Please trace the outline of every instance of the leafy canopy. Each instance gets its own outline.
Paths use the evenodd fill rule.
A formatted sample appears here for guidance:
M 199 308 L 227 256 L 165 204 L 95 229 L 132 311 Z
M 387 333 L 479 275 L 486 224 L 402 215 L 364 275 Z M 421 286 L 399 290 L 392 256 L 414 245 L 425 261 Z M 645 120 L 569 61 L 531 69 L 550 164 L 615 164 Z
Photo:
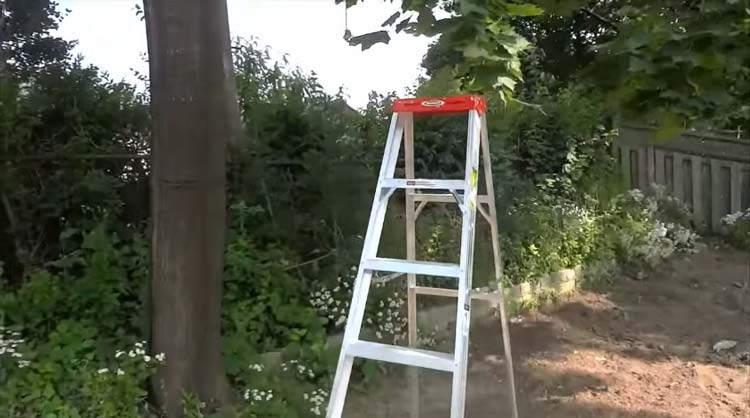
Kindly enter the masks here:
M 623 3 L 616 11 L 618 35 L 615 39 L 597 46 L 599 61 L 592 67 L 590 77 L 612 93 L 612 98 L 620 104 L 626 116 L 641 117 L 648 113 L 656 113 L 656 122 L 679 129 L 692 121 L 711 121 L 716 125 L 733 128 L 743 124 L 746 132 L 750 113 L 750 16 L 750 0 L 706 0 L 698 2 L 672 1 L 651 2 L 631 0 Z
M 522 80 L 520 54 L 530 47 L 530 43 L 515 31 L 511 23 L 512 18 L 542 15 L 543 9 L 531 4 L 503 1 L 464 0 L 460 1 L 443 2 L 436 0 L 403 0 L 401 4 L 402 11 L 394 14 L 383 23 L 383 27 L 393 27 L 396 33 L 404 32 L 416 35 L 436 36 L 440 34 L 452 51 L 461 54 L 461 59 L 455 62 L 452 67 L 453 76 L 460 81 L 461 89 L 470 92 L 479 92 L 489 90 L 497 90 L 503 99 L 511 98 L 516 84 Z M 350 45 L 361 45 L 363 51 L 376 43 L 389 41 L 390 37 L 385 30 L 350 38 Z M 356 4 L 357 0 L 347 0 L 347 7 Z M 435 12 L 442 12 L 446 17 L 438 18 Z M 335 0 L 338 4 L 344 0 Z
M 441 35 L 438 45 L 425 57 L 432 75 L 442 68 L 450 68 L 452 76 L 460 82 L 460 90 L 470 92 L 498 92 L 503 100 L 511 98 L 517 84 L 523 80 L 521 59 L 532 47 L 532 42 L 554 58 L 546 61 L 567 67 L 560 72 L 567 78 L 575 71 L 609 94 L 610 101 L 626 116 L 659 123 L 668 128 L 681 128 L 704 120 L 714 126 L 749 129 L 750 125 L 750 48 L 750 0 L 659 1 L 641 0 L 529 0 L 525 2 L 506 0 L 401 0 L 401 10 L 384 22 L 382 26 L 413 34 L 430 36 Z M 350 44 L 366 48 L 391 39 L 386 30 L 349 38 Z M 355 5 L 358 0 L 346 0 L 347 6 Z

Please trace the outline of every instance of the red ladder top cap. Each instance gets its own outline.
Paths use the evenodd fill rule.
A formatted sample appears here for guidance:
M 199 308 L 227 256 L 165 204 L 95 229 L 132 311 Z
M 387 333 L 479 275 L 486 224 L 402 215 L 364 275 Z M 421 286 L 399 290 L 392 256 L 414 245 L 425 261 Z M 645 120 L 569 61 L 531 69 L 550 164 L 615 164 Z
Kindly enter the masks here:
M 440 97 L 397 99 L 393 105 L 393 113 L 404 112 L 409 112 L 417 114 L 434 114 L 457 113 L 466 112 L 472 110 L 476 110 L 480 113 L 486 112 L 487 107 L 485 98 L 475 95 L 461 95 L 463 96 Z

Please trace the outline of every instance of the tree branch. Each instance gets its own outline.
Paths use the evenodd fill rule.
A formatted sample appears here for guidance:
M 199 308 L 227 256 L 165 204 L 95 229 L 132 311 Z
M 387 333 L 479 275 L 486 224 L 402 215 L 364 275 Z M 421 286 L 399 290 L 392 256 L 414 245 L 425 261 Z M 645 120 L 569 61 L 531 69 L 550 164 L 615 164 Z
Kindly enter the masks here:
M 617 33 L 619 33 L 619 28 L 616 22 L 599 14 L 590 8 L 581 8 L 580 10 L 586 14 L 592 17 L 608 26 L 612 29 Z
M 8 220 L 10 233 L 13 239 L 16 259 L 20 264 L 26 265 L 30 258 L 28 251 L 25 250 L 21 241 L 18 236 L 18 226 L 16 218 L 9 199 L 4 192 L 0 197 Z
M 332 251 L 328 253 L 310 260 L 305 261 L 301 263 L 291 266 L 285 268 L 286 271 L 298 268 L 307 265 L 314 263 L 331 256 L 335 254 L 335 251 Z

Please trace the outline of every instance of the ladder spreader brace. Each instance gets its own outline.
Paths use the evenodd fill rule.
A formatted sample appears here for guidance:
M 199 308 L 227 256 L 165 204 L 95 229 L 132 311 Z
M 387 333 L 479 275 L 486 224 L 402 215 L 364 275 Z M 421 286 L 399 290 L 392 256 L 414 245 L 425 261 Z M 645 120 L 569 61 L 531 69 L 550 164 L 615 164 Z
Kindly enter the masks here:
M 450 372 L 453 376 L 450 418 L 464 418 L 470 319 L 471 299 L 482 299 L 496 302 L 501 315 L 504 351 L 507 368 L 512 418 L 518 418 L 509 331 L 501 280 L 502 273 L 495 201 L 486 118 L 486 102 L 481 96 L 463 96 L 396 100 L 376 189 L 359 267 L 353 290 L 353 295 L 327 412 L 327 418 L 341 418 L 354 359 L 362 358 Z M 413 120 L 415 114 L 451 114 L 468 112 L 468 131 L 465 176 L 460 180 L 415 179 Z M 369 290 L 375 272 L 391 272 L 387 279 L 407 274 L 408 294 L 408 348 L 359 340 Z M 426 205 L 430 203 L 458 203 L 463 219 L 459 264 L 420 261 L 416 260 L 415 222 Z M 417 349 L 417 295 L 457 297 L 456 337 L 453 354 Z M 406 209 L 406 260 L 377 257 L 388 201 L 396 189 L 405 189 Z M 486 292 L 471 291 L 476 213 L 477 209 L 490 225 L 494 258 L 496 291 Z M 457 289 L 448 289 L 417 286 L 416 275 L 437 276 L 458 279 Z M 413 418 L 419 417 L 418 370 L 412 368 L 410 376 L 412 395 L 411 413 Z M 402 141 L 404 145 L 405 179 L 393 178 Z M 486 195 L 478 196 L 478 174 L 480 147 L 482 151 Z M 448 190 L 437 194 L 436 190 Z

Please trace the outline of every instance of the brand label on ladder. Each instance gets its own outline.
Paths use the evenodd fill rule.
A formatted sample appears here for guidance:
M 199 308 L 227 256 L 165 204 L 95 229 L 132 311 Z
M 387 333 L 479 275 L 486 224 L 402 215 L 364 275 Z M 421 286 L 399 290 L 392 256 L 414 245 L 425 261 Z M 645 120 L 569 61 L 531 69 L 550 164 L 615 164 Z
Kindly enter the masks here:
M 445 105 L 445 101 L 436 99 L 434 100 L 426 100 L 421 102 L 422 107 L 423 106 L 430 107 L 440 107 L 444 105 Z

